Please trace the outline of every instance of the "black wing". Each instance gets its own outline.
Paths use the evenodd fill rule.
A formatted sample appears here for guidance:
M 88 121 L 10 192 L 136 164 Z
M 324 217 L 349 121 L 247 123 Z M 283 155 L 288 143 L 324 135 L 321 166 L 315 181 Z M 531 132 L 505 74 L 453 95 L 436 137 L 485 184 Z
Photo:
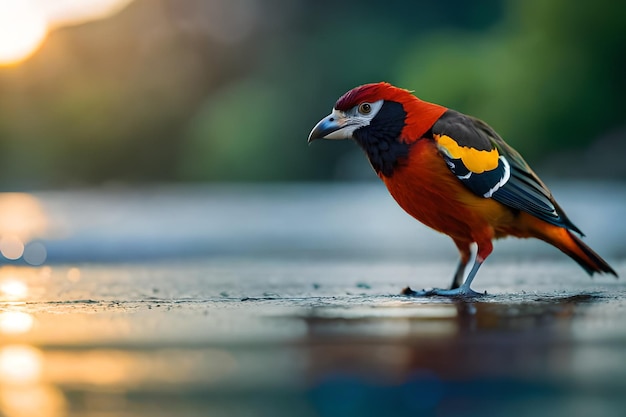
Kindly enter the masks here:
M 532 170 L 517 151 L 511 147 L 489 126 L 480 120 L 449 109 L 435 124 L 432 129 L 433 136 L 444 159 L 457 178 L 473 192 L 480 196 L 493 199 L 507 206 L 524 211 L 546 222 L 583 234 L 568 218 L 556 202 L 549 190 Z

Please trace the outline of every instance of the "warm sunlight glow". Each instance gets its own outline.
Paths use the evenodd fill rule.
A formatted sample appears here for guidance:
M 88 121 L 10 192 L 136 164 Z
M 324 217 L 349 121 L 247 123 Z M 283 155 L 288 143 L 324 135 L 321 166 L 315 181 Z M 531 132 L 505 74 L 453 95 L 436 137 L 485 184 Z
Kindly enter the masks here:
M 67 401 L 61 391 L 56 387 L 48 385 L 38 384 L 34 384 L 21 387 L 4 387 L 0 388 L 0 409 L 3 416 L 10 417 L 62 417 L 67 415 Z
M 48 220 L 43 208 L 37 198 L 30 194 L 24 193 L 0 193 L 0 236 L 13 236 L 25 243 L 36 237 L 40 237 L 48 228 Z M 6 0 L 0 0 L 1 2 Z
M 44 355 L 41 350 L 27 345 L 10 345 L 0 348 L 0 415 L 8 417 L 59 417 L 67 415 L 67 402 L 62 392 L 54 386 L 44 384 Z
M 37 268 L 21 266 L 4 265 L 0 267 L 0 312 L 3 306 L 12 306 L 23 305 L 25 301 L 33 301 L 46 292 L 47 287 L 46 283 L 49 279 L 51 270 L 47 268 Z M 23 311 L 19 308 L 12 308 L 11 311 Z
M 63 26 L 79 24 L 89 21 L 108 17 L 118 12 L 128 5 L 132 0 L 58 0 L 54 1 L 46 0 L 0 0 L 0 66 L 14 65 L 24 60 L 34 53 L 41 45 L 47 36 L 48 30 Z
M 0 333 L 7 334 L 19 334 L 26 333 L 32 329 L 34 320 L 31 314 L 19 311 L 8 311 L 0 313 Z
M 81 272 L 79 268 L 73 267 L 68 270 L 67 275 L 67 279 L 71 282 L 77 283 L 76 282 L 80 281 L 81 277 Z
M 28 288 L 26 284 L 21 281 L 14 279 L 8 278 L 0 282 L 0 300 L 14 301 L 21 300 L 25 299 L 28 294 Z
M 0 65 L 8 65 L 16 63 L 30 56 L 42 43 L 45 38 L 47 31 L 47 25 L 45 17 L 41 10 L 37 6 L 36 2 L 31 0 L 0 0 Z
M 111 350 L 94 350 L 86 352 L 74 352 L 70 353 L 64 352 L 57 352 L 49 354 L 48 376 L 58 383 L 66 384 L 111 385 L 115 386 L 126 382 L 136 370 L 133 369 L 135 356 L 124 352 Z
M 171 349 L 137 352 L 133 352 L 110 349 L 97 349 L 85 351 L 55 351 L 46 353 L 46 363 L 43 379 L 51 381 L 58 385 L 72 386 L 83 385 L 120 388 L 124 387 L 129 388 L 163 383 L 172 385 L 198 378 L 206 383 L 222 381 L 234 372 L 238 366 L 237 359 L 229 352 L 218 349 L 203 348 L 202 350 Z
M 133 0 L 92 0 L 88 1 L 82 0 L 57 0 L 53 1 L 45 0 L 38 0 L 45 12 L 51 27 L 63 26 L 83 23 L 87 21 L 105 18 L 110 16 L 120 11 L 129 4 Z
M 31 384 L 39 380 L 42 369 L 42 354 L 38 349 L 25 345 L 10 345 L 0 348 L 0 383 L 11 385 Z
M 0 193 L 0 254 L 7 259 L 16 260 L 26 254 L 25 250 L 29 249 L 25 260 L 32 265 L 40 265 L 45 261 L 47 254 L 43 243 L 35 242 L 31 245 L 26 245 L 34 238 L 42 237 L 48 229 L 48 219 L 38 199 L 27 193 Z

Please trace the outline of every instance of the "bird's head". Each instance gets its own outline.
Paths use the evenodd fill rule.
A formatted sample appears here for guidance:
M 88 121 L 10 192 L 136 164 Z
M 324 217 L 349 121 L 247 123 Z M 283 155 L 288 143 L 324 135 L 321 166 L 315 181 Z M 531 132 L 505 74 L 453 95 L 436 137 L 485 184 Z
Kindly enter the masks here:
M 422 101 L 413 95 L 411 91 L 399 88 L 385 82 L 361 85 L 349 91 L 339 98 L 330 114 L 318 122 L 309 135 L 308 143 L 318 139 L 356 139 L 359 134 L 394 136 L 394 139 L 409 142 L 419 139 L 445 111 L 444 107 Z

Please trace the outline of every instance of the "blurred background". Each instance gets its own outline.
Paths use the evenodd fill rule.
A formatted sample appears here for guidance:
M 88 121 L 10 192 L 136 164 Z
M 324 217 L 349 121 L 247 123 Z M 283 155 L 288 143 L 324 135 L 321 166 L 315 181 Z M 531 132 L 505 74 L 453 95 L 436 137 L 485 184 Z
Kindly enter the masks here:
M 575 7 L 565 0 L 407 1 L 379 1 L 213 0 L 0 0 L 0 190 L 38 190 L 121 184 L 244 181 L 301 181 L 375 179 L 359 149 L 349 143 L 307 147 L 306 138 L 313 124 L 329 112 L 338 96 L 358 84 L 384 80 L 415 91 L 419 97 L 486 119 L 543 174 L 582 178 L 626 178 L 626 165 L 620 161 L 626 149 L 626 9 L 618 1 L 600 0 L 578 2 Z

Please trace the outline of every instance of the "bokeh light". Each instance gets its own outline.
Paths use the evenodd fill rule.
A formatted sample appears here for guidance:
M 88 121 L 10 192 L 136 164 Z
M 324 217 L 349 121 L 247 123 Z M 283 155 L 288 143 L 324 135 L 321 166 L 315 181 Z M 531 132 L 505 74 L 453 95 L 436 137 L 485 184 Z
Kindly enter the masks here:
M 93 20 L 105 18 L 117 13 L 134 0 L 91 0 L 87 1 L 81 0 L 56 0 L 52 1 L 46 0 L 38 0 L 39 7 L 44 11 L 49 23 L 50 27 L 64 26 L 84 23 Z
M 58 0 L 54 1 L 40 0 L 0 0 L 0 66 L 17 64 L 32 55 L 44 42 L 50 28 L 81 23 L 91 20 L 106 17 L 120 10 L 133 0 L 91 0 L 87 2 L 78 0 Z
M 13 301 L 22 300 L 26 298 L 28 294 L 28 286 L 23 282 L 15 278 L 9 277 L 3 279 L 0 283 L 0 299 L 2 300 Z
M 6 311 L 1 313 L 0 314 L 0 333 L 7 334 L 19 334 L 26 333 L 32 329 L 34 322 L 33 316 L 25 312 L 19 311 Z
M 5 258 L 12 260 L 19 259 L 23 255 L 24 251 L 24 243 L 17 236 L 11 235 L 4 235 L 0 240 L 0 251 Z
M 26 254 L 25 261 L 32 265 L 40 265 L 45 261 L 47 254 L 44 244 L 40 242 L 29 243 L 32 239 L 44 236 L 48 229 L 48 218 L 38 199 L 31 194 L 23 193 L 0 193 L 0 254 L 10 260 L 17 260 Z
M 23 258 L 29 265 L 33 266 L 37 266 L 42 265 L 45 261 L 47 257 L 47 251 L 45 246 L 40 242 L 31 242 L 24 248 Z
M 59 417 L 66 414 L 67 402 L 59 388 L 44 383 L 44 355 L 42 351 L 29 345 L 8 345 L 0 348 L 0 415 L 8 417 Z
M 81 280 L 81 272 L 79 268 L 75 267 L 70 267 L 67 273 L 67 277 L 68 281 L 75 283 Z
M 47 33 L 47 24 L 45 16 L 35 1 L 29 0 L 0 0 L 0 65 L 7 65 L 16 63 L 30 56 L 43 42 Z
M 19 239 L 23 242 L 29 241 L 35 237 L 43 235 L 48 227 L 48 220 L 44 210 L 37 198 L 30 194 L 24 193 L 0 193 L 0 236 L 10 236 Z
M 42 352 L 35 348 L 27 345 L 9 345 L 0 348 L 0 383 L 12 385 L 31 384 L 39 380 L 42 370 Z

